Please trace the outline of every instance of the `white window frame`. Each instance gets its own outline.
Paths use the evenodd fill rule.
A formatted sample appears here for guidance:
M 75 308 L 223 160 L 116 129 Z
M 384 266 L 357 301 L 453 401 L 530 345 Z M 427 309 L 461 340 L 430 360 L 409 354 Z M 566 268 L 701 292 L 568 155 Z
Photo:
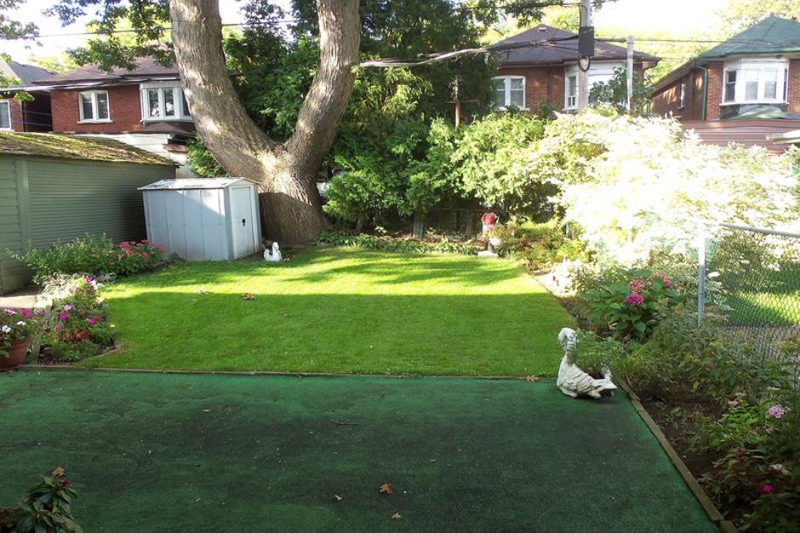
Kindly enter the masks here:
M 683 79 L 680 84 L 679 91 L 679 102 L 678 109 L 683 109 L 686 107 L 687 85 L 687 80 Z
M 579 70 L 576 62 L 565 67 L 564 88 L 564 110 L 577 110 L 580 97 Z M 606 83 L 613 79 L 616 69 L 621 68 L 625 68 L 625 62 L 605 61 L 592 62 L 588 71 L 589 83 L 589 91 L 596 84 L 601 82 Z M 569 88 L 568 79 L 571 77 L 576 77 L 576 93 L 574 99 L 574 105 L 569 105 L 569 101 L 570 97 L 568 93 Z
M 504 99 L 505 105 L 498 108 L 499 109 L 504 110 L 511 106 L 511 79 L 518 79 L 522 80 L 523 101 L 523 105 L 517 109 L 523 110 L 527 110 L 527 92 L 526 77 L 517 75 L 504 75 L 493 77 L 492 80 L 493 84 L 497 81 L 503 80 L 505 97 Z
M 0 131 L 13 131 L 13 124 L 11 110 L 11 102 L 7 99 L 0 99 L 0 105 L 6 104 L 5 105 L 8 111 L 8 127 L 0 127 Z
M 111 123 L 112 121 L 110 98 L 108 91 L 104 90 L 94 90 L 92 91 L 79 91 L 78 98 L 79 114 L 80 118 L 79 123 Z M 108 118 L 101 119 L 97 118 L 99 115 L 97 95 L 102 93 L 105 93 L 108 110 Z M 81 97 L 87 95 L 91 98 L 93 118 L 85 118 Z
M 145 83 L 140 85 L 140 99 L 142 122 L 180 121 L 189 122 L 193 120 L 188 111 L 184 106 L 184 99 L 182 86 L 179 81 L 168 81 L 164 82 Z M 158 90 L 159 108 L 160 116 L 150 116 L 149 96 L 148 90 Z M 169 89 L 174 89 L 173 102 L 177 113 L 173 116 L 165 116 L 165 91 Z
M 789 77 L 789 60 L 782 58 L 755 58 L 751 59 L 741 59 L 725 62 L 723 70 L 721 106 L 757 104 L 788 104 L 787 86 Z M 757 97 L 753 99 L 746 99 L 747 71 L 759 71 Z M 759 74 L 767 71 L 775 72 L 776 95 L 774 99 L 769 99 L 765 97 L 766 78 Z M 733 99 L 728 102 L 728 73 L 732 71 L 736 71 L 735 94 Z

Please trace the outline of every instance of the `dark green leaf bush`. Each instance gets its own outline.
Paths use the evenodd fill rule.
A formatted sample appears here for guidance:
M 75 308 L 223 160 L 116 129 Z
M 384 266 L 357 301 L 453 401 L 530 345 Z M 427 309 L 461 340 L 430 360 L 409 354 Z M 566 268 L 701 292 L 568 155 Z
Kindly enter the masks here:
M 125 276 L 153 269 L 166 261 L 165 248 L 161 245 L 145 240 L 139 242 L 133 241 L 125 241 L 115 243 L 105 236 L 99 237 L 89 235 L 64 243 L 57 243 L 43 249 L 32 248 L 24 254 L 10 254 L 24 263 L 34 271 L 34 281 L 40 283 L 53 276 L 69 274 L 84 274 L 92 276 Z
M 511 221 L 507 223 L 498 225 L 490 232 L 490 236 L 502 238 L 502 244 L 497 248 L 497 252 L 502 255 L 511 255 L 518 259 L 532 272 L 544 270 L 553 264 L 565 260 L 588 259 L 584 246 L 580 240 L 567 235 L 566 229 L 556 218 L 547 222 L 537 223 L 529 220 Z
M 367 234 L 354 235 L 353 233 L 329 231 L 321 234 L 318 239 L 319 243 L 338 246 L 349 246 L 395 253 L 445 253 L 471 255 L 482 249 L 482 244 L 477 241 L 468 241 L 462 242 L 450 240 L 446 237 L 442 237 L 438 242 L 434 242 L 402 238 L 396 238 L 389 236 L 378 236 Z

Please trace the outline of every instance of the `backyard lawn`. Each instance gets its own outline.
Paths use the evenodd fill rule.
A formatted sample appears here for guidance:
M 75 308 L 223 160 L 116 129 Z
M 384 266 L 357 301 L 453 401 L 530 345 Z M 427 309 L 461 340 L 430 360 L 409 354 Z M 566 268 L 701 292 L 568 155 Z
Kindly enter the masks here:
M 62 465 L 80 497 L 72 503 L 75 515 L 87 533 L 103 532 L 381 532 L 455 531 L 600 532 L 699 532 L 716 531 L 665 454 L 622 392 L 601 401 L 577 401 L 560 394 L 552 380 L 531 381 L 436 378 L 240 376 L 28 370 L 0 376 L 0 411 L 4 420 L 0 434 L 0 507 L 13 505 L 40 476 Z M 390 484 L 391 494 L 379 492 L 383 484 Z
M 425 375 L 555 375 L 562 354 L 556 338 L 561 327 L 573 325 L 573 320 L 553 296 L 535 282 L 522 268 L 502 260 L 484 260 L 468 256 L 391 254 L 347 249 L 309 250 L 279 264 L 255 261 L 177 264 L 164 271 L 133 277 L 108 286 L 104 291 L 117 333 L 118 351 L 83 362 L 90 366 L 174 370 L 280 371 Z M 244 299 L 243 294 L 252 294 L 256 299 Z

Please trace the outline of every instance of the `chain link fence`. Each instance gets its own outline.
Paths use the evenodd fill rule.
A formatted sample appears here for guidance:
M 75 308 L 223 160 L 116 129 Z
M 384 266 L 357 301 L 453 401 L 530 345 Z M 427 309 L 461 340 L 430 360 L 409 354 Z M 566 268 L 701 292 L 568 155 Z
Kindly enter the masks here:
M 785 362 L 796 368 L 800 362 L 800 235 L 791 233 L 725 224 L 705 227 L 698 244 L 700 272 L 699 280 L 698 315 L 702 321 L 708 313 L 720 318 L 725 331 L 748 345 L 754 356 L 765 360 Z

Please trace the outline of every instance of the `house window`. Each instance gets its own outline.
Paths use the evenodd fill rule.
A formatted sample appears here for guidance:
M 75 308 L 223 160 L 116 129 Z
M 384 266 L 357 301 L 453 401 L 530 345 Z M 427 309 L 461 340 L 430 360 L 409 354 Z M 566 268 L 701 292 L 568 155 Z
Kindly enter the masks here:
M 187 103 L 182 90 L 178 84 L 171 82 L 167 84 L 147 84 L 142 86 L 142 98 L 143 120 L 191 120 Z
M 732 104 L 786 103 L 787 99 L 788 65 L 787 60 L 755 59 L 750 59 L 731 62 L 725 64 L 723 104 Z
M 679 108 L 680 109 L 681 109 L 685 108 L 686 104 L 686 98 L 687 84 L 686 80 L 683 80 L 680 85 Z
M 0 100 L 0 130 L 10 130 L 11 126 L 10 103 L 5 100 Z
M 516 107 L 521 109 L 525 109 L 525 78 L 520 76 L 503 76 L 493 78 L 494 90 L 494 102 L 496 108 L 501 108 Z
M 577 75 L 570 75 L 572 76 L 567 76 L 565 86 L 565 109 L 573 109 L 577 108 L 578 84 L 578 79 Z
M 110 122 L 110 114 L 109 97 L 107 91 L 89 91 L 79 93 L 80 122 Z

